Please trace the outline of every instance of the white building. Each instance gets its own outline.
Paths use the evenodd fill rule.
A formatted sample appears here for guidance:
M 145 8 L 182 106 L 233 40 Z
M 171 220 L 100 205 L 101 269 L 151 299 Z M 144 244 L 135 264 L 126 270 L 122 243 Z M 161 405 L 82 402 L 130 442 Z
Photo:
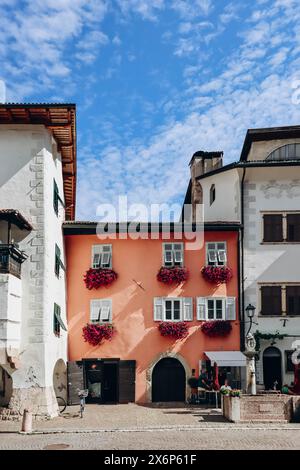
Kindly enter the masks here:
M 300 340 L 300 272 L 299 268 L 300 250 L 300 126 L 248 130 L 239 161 L 228 165 L 222 166 L 222 152 L 196 152 L 191 161 L 191 179 L 185 200 L 186 204 L 204 203 L 205 222 L 213 220 L 226 221 L 239 221 L 243 225 L 241 244 L 240 272 L 241 276 L 241 297 L 240 310 L 241 320 L 247 322 L 245 308 L 250 304 L 257 307 L 251 332 L 256 334 L 260 352 L 256 367 L 258 387 L 269 389 L 292 381 L 294 377 L 290 356 Z M 242 333 L 241 349 L 244 350 L 244 335 L 249 329 L 249 323 L 245 323 Z
M 0 405 L 2 414 L 22 413 L 23 407 L 29 407 L 35 414 L 53 416 L 57 414 L 56 396 L 66 396 L 67 333 L 64 258 L 64 248 L 62 225 L 65 219 L 74 219 L 76 158 L 75 105 L 29 105 L 2 104 L 0 108 L 0 315 Z

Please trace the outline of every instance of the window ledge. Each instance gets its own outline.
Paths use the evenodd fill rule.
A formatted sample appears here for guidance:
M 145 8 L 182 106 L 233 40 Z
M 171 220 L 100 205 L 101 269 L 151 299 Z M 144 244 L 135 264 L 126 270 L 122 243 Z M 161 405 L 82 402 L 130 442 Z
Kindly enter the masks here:
M 292 242 L 290 241 L 274 242 L 267 242 L 263 241 L 259 243 L 261 244 L 259 245 L 299 245 L 300 243 L 300 241 L 296 241 Z

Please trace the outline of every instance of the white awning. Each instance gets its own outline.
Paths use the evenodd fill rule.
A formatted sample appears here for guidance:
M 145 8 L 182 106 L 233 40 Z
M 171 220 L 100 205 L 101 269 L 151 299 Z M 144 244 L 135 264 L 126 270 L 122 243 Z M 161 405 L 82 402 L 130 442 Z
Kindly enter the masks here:
M 212 365 L 216 362 L 218 366 L 225 367 L 241 367 L 246 366 L 246 356 L 239 351 L 208 351 L 204 353 L 208 358 L 211 361 Z

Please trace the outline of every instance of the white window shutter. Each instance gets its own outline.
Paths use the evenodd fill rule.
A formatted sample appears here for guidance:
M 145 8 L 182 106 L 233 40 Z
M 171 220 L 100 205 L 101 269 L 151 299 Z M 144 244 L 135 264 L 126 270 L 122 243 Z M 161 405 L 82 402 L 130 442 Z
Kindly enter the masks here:
M 236 320 L 236 298 L 234 297 L 227 297 L 226 300 L 226 304 L 225 319 L 228 320 Z
M 90 305 L 90 320 L 91 322 L 95 322 L 99 321 L 101 304 L 101 300 L 91 300 Z
M 186 321 L 193 321 L 193 299 L 190 297 L 186 298 L 183 298 L 183 320 Z
M 197 297 L 197 320 L 206 320 L 207 318 L 207 314 L 206 299 L 205 297 Z
M 112 300 L 110 299 L 103 299 L 105 300 L 101 300 L 101 306 L 100 321 L 107 322 L 112 322 Z
M 160 297 L 155 297 L 154 300 L 154 321 L 162 321 L 163 319 L 163 305 L 164 299 Z

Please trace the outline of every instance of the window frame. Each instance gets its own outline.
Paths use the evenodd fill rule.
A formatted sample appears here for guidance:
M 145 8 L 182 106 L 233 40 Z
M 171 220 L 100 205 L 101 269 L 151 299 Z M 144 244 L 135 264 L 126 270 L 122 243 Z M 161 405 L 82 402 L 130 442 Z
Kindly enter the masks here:
M 288 143 L 275 148 L 270 152 L 266 158 L 266 160 L 271 161 L 291 161 L 300 160 L 300 155 L 298 158 L 296 154 L 297 154 L 296 146 L 300 147 L 300 143 L 298 142 L 291 142 L 293 143 Z M 285 149 L 285 154 L 284 158 L 270 158 L 276 153 L 274 152 L 279 152 L 279 157 L 283 149 Z M 289 155 L 289 149 L 291 146 L 295 146 L 295 155 L 292 159 Z
M 274 282 L 276 283 L 268 282 L 270 283 L 264 282 L 260 282 L 262 283 L 258 283 L 258 307 L 259 305 L 258 312 L 258 316 L 266 318 L 300 318 L 300 310 L 298 314 L 289 314 L 288 311 L 288 296 L 287 298 L 288 293 L 287 288 L 290 287 L 296 287 L 300 288 L 300 283 L 294 282 L 280 282 L 282 283 Z M 274 315 L 262 314 L 262 287 L 281 287 L 281 314 L 277 315 L 277 314 Z
M 211 207 L 214 202 L 215 202 L 216 198 L 216 188 L 215 184 L 211 184 L 209 192 L 209 199 L 210 205 Z
M 163 299 L 163 321 L 168 322 L 179 322 L 183 321 L 183 303 L 182 298 L 171 297 L 167 297 Z M 171 311 L 171 319 L 167 319 L 166 316 L 166 302 L 171 302 L 172 306 Z M 175 319 L 174 316 L 174 304 L 175 302 L 179 302 L 179 319 Z
M 178 267 L 184 267 L 184 242 L 164 242 L 162 245 L 162 265 L 167 268 Z M 172 254 L 172 259 L 170 262 L 171 264 L 166 265 L 165 254 L 171 252 Z M 175 263 L 175 256 L 179 251 L 181 254 L 181 261 L 176 264 Z M 179 250 L 174 248 L 175 246 L 176 245 L 180 245 L 181 249 Z M 171 249 L 166 250 L 166 245 L 171 245 Z
M 217 266 L 221 267 L 223 266 L 227 266 L 228 257 L 227 256 L 227 242 L 225 241 L 207 241 L 205 244 L 206 262 L 206 266 Z M 216 252 L 217 261 L 216 263 L 209 261 L 209 252 L 212 251 Z M 225 252 L 225 261 L 220 263 L 219 258 L 219 253 L 220 251 Z M 217 248 L 218 243 L 219 244 L 224 244 L 224 249 Z M 209 243 L 211 245 L 215 244 L 215 248 L 208 248 Z
M 112 323 L 113 312 L 112 309 L 112 299 L 110 298 L 105 298 L 101 299 L 97 298 L 99 299 L 91 299 L 90 302 L 90 306 L 89 319 L 91 324 L 98 324 L 102 325 L 103 324 L 107 324 L 111 325 Z M 93 304 L 96 302 L 100 304 L 99 308 L 98 319 L 94 320 L 92 318 Z M 104 320 L 102 318 L 101 320 L 102 314 L 101 310 L 105 308 L 109 308 L 109 313 L 108 320 Z M 110 304 L 108 305 L 102 305 L 104 302 Z
M 226 297 L 206 297 L 206 304 L 205 306 L 207 314 L 206 313 L 207 318 L 207 322 L 208 321 L 222 320 L 222 321 L 226 320 Z M 217 318 L 217 314 L 216 316 L 217 311 L 216 304 L 217 306 L 217 301 L 221 301 L 222 303 L 222 318 Z M 209 301 L 213 301 L 214 305 L 214 313 L 213 318 L 209 318 L 209 309 L 208 305 Z
M 112 269 L 112 257 L 113 249 L 112 244 L 96 244 L 92 246 L 91 261 L 91 265 L 92 269 Z M 102 260 L 104 254 L 108 254 L 110 255 L 109 264 L 108 266 L 104 266 Z M 98 266 L 95 265 L 94 260 L 96 255 L 99 255 L 100 261 Z M 103 247 L 109 247 L 109 251 L 105 251 L 104 252 Z M 101 247 L 101 252 L 97 252 L 96 249 L 97 248 Z M 104 263 L 107 264 L 109 263 Z
M 59 338 L 61 335 L 61 327 L 60 323 L 57 318 L 57 316 L 57 315 L 59 316 L 61 317 L 61 308 L 58 304 L 54 303 L 53 320 L 53 331 L 55 336 Z M 56 316 L 56 312 L 57 314 Z
M 59 246 L 55 242 L 55 256 L 54 271 L 57 278 L 59 278 L 60 274 L 60 270 L 61 268 L 64 272 L 66 269 L 63 262 L 62 263 L 61 254 L 61 250 Z
M 53 178 L 53 206 L 56 216 L 58 216 L 59 212 L 59 201 L 64 209 L 65 208 L 65 204 L 63 200 L 61 199 L 59 191 L 59 188 L 55 178 Z
M 261 211 L 261 244 L 267 244 L 265 245 L 272 244 L 270 245 L 277 244 L 300 244 L 300 239 L 299 241 L 295 241 L 289 240 L 288 235 L 288 216 L 291 215 L 300 215 L 300 211 L 294 210 L 289 211 L 283 210 L 279 211 Z M 282 217 L 282 240 L 280 241 L 265 241 L 265 232 L 264 217 L 267 215 L 281 215 Z

